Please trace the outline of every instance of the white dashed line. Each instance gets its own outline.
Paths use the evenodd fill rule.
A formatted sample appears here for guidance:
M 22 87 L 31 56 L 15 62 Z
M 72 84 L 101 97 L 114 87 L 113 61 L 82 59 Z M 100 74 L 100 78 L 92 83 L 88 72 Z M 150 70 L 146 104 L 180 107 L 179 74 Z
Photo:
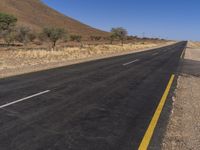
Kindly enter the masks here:
M 0 109 L 4 108 L 17 103 L 24 101 L 37 96 L 50 92 L 50 90 L 46 90 L 46 91 L 41 92 L 27 97 L 14 101 L 0 106 Z
M 160 53 L 154 53 L 151 55 L 155 56 L 153 55 L 158 55 Z
M 139 60 L 140 59 L 136 59 L 136 60 L 129 62 L 123 64 L 123 66 L 129 65 L 135 62 L 138 62 Z

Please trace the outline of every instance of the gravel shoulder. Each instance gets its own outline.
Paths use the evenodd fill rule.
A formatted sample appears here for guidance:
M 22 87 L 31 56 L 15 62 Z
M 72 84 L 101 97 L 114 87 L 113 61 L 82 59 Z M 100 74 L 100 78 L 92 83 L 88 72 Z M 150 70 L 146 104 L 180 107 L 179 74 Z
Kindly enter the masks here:
M 177 87 L 174 94 L 172 108 L 169 121 L 167 127 L 161 147 L 161 149 L 166 150 L 200 150 L 200 91 L 200 47 L 194 47 L 194 43 L 189 43 L 185 55 L 184 60 L 182 60 L 180 67 L 181 72 L 177 82 Z

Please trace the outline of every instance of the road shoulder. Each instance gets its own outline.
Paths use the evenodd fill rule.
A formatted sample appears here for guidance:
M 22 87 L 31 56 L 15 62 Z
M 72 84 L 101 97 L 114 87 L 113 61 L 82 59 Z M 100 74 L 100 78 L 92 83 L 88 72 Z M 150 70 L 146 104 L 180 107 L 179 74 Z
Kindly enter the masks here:
M 190 42 L 186 51 L 184 59 L 180 62 L 180 72 L 177 81 L 175 92 L 171 94 L 166 105 L 164 110 L 162 116 L 151 144 L 150 149 L 176 150 L 179 149 L 184 150 L 193 149 L 195 150 L 200 149 L 200 101 L 199 99 L 200 95 L 199 90 L 200 92 L 200 48 L 196 48 L 190 47 Z

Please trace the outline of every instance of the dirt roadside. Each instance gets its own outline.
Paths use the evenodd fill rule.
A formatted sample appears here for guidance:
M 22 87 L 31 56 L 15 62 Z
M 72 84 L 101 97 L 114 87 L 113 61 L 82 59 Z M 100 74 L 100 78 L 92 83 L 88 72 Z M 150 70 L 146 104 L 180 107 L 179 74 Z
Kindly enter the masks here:
M 55 68 L 68 65 L 79 63 L 105 58 L 122 55 L 132 53 L 148 50 L 155 48 L 172 44 L 175 42 L 168 42 L 164 43 L 149 43 L 145 44 L 141 43 L 135 44 L 126 44 L 122 47 L 119 45 L 101 45 L 85 47 L 81 49 L 77 47 L 73 48 L 65 48 L 61 50 L 57 51 L 34 50 L 22 50 L 16 49 L 18 50 L 1 51 L 0 49 L 0 78 L 4 78 L 6 77 L 18 75 L 32 72 L 44 70 Z
M 181 64 L 181 69 L 180 67 L 181 73 L 179 77 L 178 76 L 177 86 L 173 100 L 172 108 L 169 121 L 167 127 L 162 144 L 160 148 L 164 150 L 200 150 L 200 47 L 196 46 L 198 45 L 190 42 L 186 51 L 184 59 Z

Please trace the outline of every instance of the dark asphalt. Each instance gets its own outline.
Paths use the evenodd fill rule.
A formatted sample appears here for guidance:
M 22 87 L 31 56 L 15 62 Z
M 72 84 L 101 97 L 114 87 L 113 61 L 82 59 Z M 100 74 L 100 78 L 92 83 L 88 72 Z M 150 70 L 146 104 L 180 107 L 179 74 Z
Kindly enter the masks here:
M 137 149 L 141 141 L 156 108 L 164 91 L 172 73 L 176 72 L 181 54 L 186 45 L 186 42 L 181 42 L 173 45 L 148 51 L 89 62 L 55 69 L 2 79 L 0 81 L 0 106 L 46 90 L 50 90 L 50 92 L 26 100 L 0 109 L 0 150 L 132 150 Z M 127 65 L 122 65 L 131 62 L 133 62 Z

